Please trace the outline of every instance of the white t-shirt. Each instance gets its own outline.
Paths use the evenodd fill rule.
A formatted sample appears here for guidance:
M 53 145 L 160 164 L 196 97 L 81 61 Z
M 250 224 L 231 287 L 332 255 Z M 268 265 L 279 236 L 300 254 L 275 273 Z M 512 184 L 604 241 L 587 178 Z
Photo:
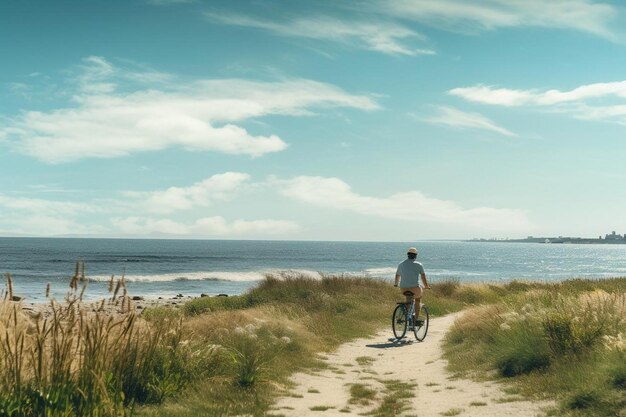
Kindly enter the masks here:
M 401 279 L 399 284 L 400 288 L 413 288 L 418 287 L 422 288 L 420 277 L 423 272 L 424 274 L 424 269 L 421 263 L 418 262 L 414 259 L 407 259 L 400 263 L 397 268 L 396 275 L 400 275 Z

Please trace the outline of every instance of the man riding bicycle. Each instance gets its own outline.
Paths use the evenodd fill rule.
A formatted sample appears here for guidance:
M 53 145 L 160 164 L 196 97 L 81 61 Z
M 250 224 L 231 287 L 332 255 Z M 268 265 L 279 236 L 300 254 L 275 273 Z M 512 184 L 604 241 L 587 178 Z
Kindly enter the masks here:
M 409 306 L 415 297 L 416 300 L 415 319 L 418 324 L 419 307 L 424 288 L 430 289 L 426 277 L 422 264 L 416 261 L 418 252 L 416 248 L 412 247 L 407 250 L 407 259 L 399 264 L 395 276 L 395 287 L 400 286 L 402 294 L 406 296 L 406 302 Z M 421 283 L 418 281 L 421 276 Z

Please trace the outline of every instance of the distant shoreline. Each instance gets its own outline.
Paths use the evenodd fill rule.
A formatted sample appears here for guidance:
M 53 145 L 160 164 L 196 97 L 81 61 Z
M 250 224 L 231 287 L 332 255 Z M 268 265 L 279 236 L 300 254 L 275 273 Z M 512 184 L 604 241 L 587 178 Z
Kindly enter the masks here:
M 523 239 L 470 239 L 465 242 L 477 242 L 479 243 L 484 242 L 511 243 L 529 243 L 552 244 L 585 244 L 618 245 L 626 245 L 626 239 L 587 238 L 571 237 L 531 237 Z

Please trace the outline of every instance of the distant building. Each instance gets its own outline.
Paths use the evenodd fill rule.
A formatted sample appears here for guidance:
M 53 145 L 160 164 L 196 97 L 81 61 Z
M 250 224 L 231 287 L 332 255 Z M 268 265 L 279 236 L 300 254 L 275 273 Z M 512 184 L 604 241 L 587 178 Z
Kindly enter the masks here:
M 615 233 L 617 232 L 613 231 L 612 232 L 611 234 L 607 234 L 605 235 L 605 239 L 610 240 L 620 240 L 624 239 L 624 236 Z

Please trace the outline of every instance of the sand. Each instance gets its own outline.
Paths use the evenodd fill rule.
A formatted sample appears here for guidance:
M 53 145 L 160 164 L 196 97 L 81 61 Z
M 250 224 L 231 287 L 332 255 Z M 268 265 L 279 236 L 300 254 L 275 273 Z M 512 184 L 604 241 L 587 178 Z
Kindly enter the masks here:
M 94 313 L 97 311 L 107 314 L 127 314 L 132 311 L 137 314 L 141 314 L 149 308 L 160 307 L 165 307 L 177 309 L 195 297 L 179 295 L 174 297 L 145 298 L 138 296 L 121 296 L 113 300 L 110 298 L 80 302 L 80 308 L 85 312 L 90 312 Z M 33 317 L 41 316 L 45 318 L 52 316 L 52 310 L 50 302 L 45 302 L 38 303 L 23 301 L 16 302 L 10 301 L 6 301 L 7 303 L 21 307 L 22 311 Z M 67 305 L 67 300 L 55 300 L 55 304 L 60 305 Z
M 385 381 L 398 380 L 408 383 L 417 384 L 411 391 L 415 397 L 406 399 L 406 409 L 400 415 L 425 417 L 448 415 L 492 417 L 502 416 L 531 417 L 545 415 L 544 411 L 554 405 L 553 401 L 531 402 L 505 392 L 506 386 L 497 382 L 480 382 L 457 378 L 446 370 L 447 361 L 442 358 L 441 343 L 444 335 L 450 329 L 459 313 L 431 320 L 431 325 L 425 341 L 402 344 L 389 342 L 392 330 L 385 328 L 372 338 L 360 339 L 342 345 L 324 360 L 328 368 L 312 372 L 295 374 L 292 378 L 295 387 L 276 401 L 272 414 L 288 416 L 337 416 L 362 415 L 378 408 L 385 397 Z M 376 391 L 375 398 L 368 404 L 351 404 L 350 385 L 356 383 L 365 384 Z

